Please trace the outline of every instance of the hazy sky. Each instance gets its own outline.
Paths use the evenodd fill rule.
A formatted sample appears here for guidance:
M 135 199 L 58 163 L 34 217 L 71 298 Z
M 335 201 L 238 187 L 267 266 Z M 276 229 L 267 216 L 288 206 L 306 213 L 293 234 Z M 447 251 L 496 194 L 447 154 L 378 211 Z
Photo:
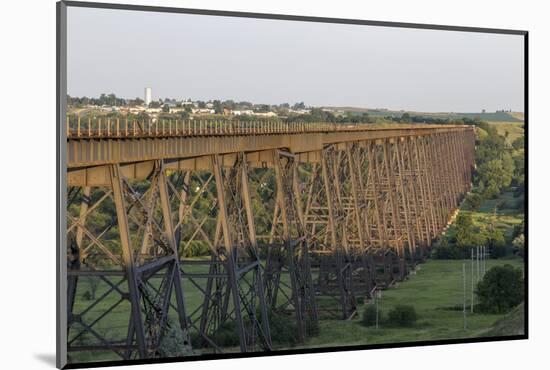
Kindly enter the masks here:
M 231 99 L 273 104 L 303 101 L 308 105 L 350 106 L 428 111 L 474 112 L 507 109 L 523 111 L 524 82 L 523 36 L 334 24 L 114 10 L 68 7 L 68 93 L 73 96 L 98 96 L 102 93 L 112 93 L 125 98 L 143 97 L 145 86 L 152 88 L 153 98 Z

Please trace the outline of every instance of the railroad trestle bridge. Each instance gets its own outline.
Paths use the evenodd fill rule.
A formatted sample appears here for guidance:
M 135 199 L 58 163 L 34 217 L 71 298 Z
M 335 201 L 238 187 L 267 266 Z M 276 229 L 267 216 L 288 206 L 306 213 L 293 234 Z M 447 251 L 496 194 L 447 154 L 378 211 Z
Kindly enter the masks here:
M 84 120 L 67 118 L 67 207 L 68 354 L 85 351 L 115 352 L 121 359 L 161 357 L 163 338 L 177 326 L 181 335 L 182 354 L 194 348 L 207 352 L 272 350 L 270 322 L 280 316 L 295 325 L 297 338 L 301 343 L 316 330 L 319 318 L 348 319 L 356 315 L 358 298 L 371 298 L 374 291 L 404 279 L 416 262 L 425 258 L 433 240 L 445 230 L 469 188 L 474 164 L 474 129 L 469 126 L 433 125 L 354 126 L 313 123 L 302 124 L 183 121 L 159 121 Z M 229 345 L 221 339 L 228 329 L 237 340 Z M 102 287 L 82 300 L 83 291 L 93 285 Z M 197 258 L 194 251 L 202 248 L 209 258 Z M 108 327 L 115 319 L 119 329 Z

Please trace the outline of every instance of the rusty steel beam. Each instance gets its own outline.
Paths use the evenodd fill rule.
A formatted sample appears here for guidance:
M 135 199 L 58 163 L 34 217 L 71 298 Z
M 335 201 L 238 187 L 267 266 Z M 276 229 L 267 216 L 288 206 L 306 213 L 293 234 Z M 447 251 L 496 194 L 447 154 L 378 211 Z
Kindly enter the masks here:
M 183 276 L 188 278 L 202 295 L 202 305 L 190 315 L 191 324 L 198 333 L 197 346 L 217 352 L 224 352 L 218 342 L 219 333 L 229 326 L 234 328 L 242 352 L 272 349 L 263 279 L 263 267 L 260 260 L 250 196 L 249 182 L 249 170 L 245 153 L 238 153 L 229 160 L 217 155 L 210 156 L 199 163 L 184 162 L 176 166 L 168 166 L 168 170 L 176 181 L 169 181 L 168 185 L 172 190 L 172 195 L 177 206 L 178 221 L 175 233 L 179 235 L 179 245 L 182 257 L 181 263 Z M 196 242 L 210 246 L 210 261 L 195 261 L 186 259 L 187 249 Z M 209 210 L 206 215 L 196 212 L 195 206 L 199 200 L 203 202 L 207 201 Z M 204 272 L 196 272 L 191 267 L 203 266 Z M 204 289 L 201 282 L 206 280 Z
M 276 201 L 273 211 L 273 219 L 269 240 L 266 246 L 265 279 L 269 306 L 274 314 L 283 314 L 287 312 L 293 315 L 298 329 L 297 333 L 298 341 L 303 342 L 317 328 L 318 322 L 317 308 L 310 262 L 310 254 L 306 228 L 298 186 L 297 159 L 295 155 L 274 149 L 271 153 L 271 164 L 274 170 Z M 285 278 L 289 280 L 290 284 L 284 282 Z
M 158 357 L 160 346 L 168 328 L 171 324 L 168 319 L 169 311 L 175 309 L 177 316 L 178 326 L 186 346 L 189 342 L 187 317 L 178 266 L 179 258 L 175 244 L 166 186 L 164 181 L 162 161 L 157 161 L 146 185 L 137 190 L 132 182 L 125 178 L 119 166 L 113 164 L 109 169 L 110 187 L 83 188 L 82 193 L 69 207 L 67 236 L 69 245 L 76 245 L 76 264 L 74 250 L 69 257 L 68 280 L 71 303 L 68 309 L 68 350 L 74 353 L 86 348 L 101 351 L 111 351 L 123 359 Z M 126 333 L 124 338 L 118 337 L 105 328 L 105 320 L 113 315 L 123 315 L 125 323 L 119 329 Z M 84 290 L 95 286 L 104 285 L 103 293 L 95 297 L 95 290 L 85 290 L 88 298 L 79 301 L 79 305 L 74 305 L 74 298 L 77 293 L 82 297 Z M 110 219 L 91 217 L 103 207 L 114 207 L 114 211 Z M 78 216 L 73 210 L 79 199 L 80 203 Z M 107 302 L 113 296 L 116 302 L 110 306 Z M 176 304 L 170 304 L 173 297 Z
M 298 340 L 302 342 L 316 329 L 319 316 L 318 299 L 331 298 L 336 316 L 347 320 L 355 314 L 358 293 L 371 298 L 373 289 L 390 286 L 395 280 L 405 278 L 407 266 L 426 256 L 433 240 L 441 234 L 471 186 L 475 145 L 473 128 L 462 126 L 415 126 L 365 129 L 314 125 L 294 127 L 272 124 L 265 127 L 256 122 L 246 126 L 200 122 L 184 127 L 173 123 L 126 126 L 126 122 L 98 122 L 88 130 L 76 121 L 76 131 L 69 127 L 68 212 L 68 348 L 71 354 L 83 350 L 109 350 L 124 359 L 157 357 L 165 331 L 174 329 L 168 314 L 173 308 L 177 314 L 177 329 L 184 335 L 186 348 L 191 349 L 190 333 L 194 334 L 192 346 L 221 353 L 225 349 L 218 342 L 219 333 L 231 326 L 239 340 L 239 351 L 271 350 L 270 316 L 291 314 L 296 323 Z M 114 337 L 99 326 L 103 319 L 118 312 L 125 313 L 124 337 Z M 92 280 L 104 285 L 101 295 L 91 298 L 87 305 L 73 303 Z M 184 285 L 194 287 L 202 297 L 201 304 L 188 313 Z M 186 259 L 187 251 L 198 243 L 208 249 L 210 260 Z M 271 221 L 262 220 L 262 235 L 258 234 L 256 207 L 261 207 Z M 272 194 L 270 199 L 259 198 L 259 189 Z M 114 210 L 97 221 L 94 213 Z M 112 306 L 106 305 L 106 297 L 117 296 Z M 92 316 L 93 308 L 102 307 L 100 315 Z

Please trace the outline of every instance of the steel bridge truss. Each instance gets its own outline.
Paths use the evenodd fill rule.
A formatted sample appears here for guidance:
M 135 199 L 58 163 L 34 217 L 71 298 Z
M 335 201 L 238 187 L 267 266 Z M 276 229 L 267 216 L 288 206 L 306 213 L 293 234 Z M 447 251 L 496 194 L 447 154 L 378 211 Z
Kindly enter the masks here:
M 327 144 L 320 150 L 293 153 L 287 148 L 147 160 L 129 164 L 107 164 L 69 171 L 68 205 L 68 352 L 114 352 L 122 359 L 181 356 L 198 351 L 263 351 L 273 349 L 269 322 L 277 316 L 295 321 L 297 340 L 302 342 L 317 330 L 319 317 L 348 319 L 356 315 L 358 298 L 372 298 L 374 291 L 405 278 L 409 269 L 426 257 L 433 240 L 444 231 L 465 193 L 469 191 L 474 160 L 472 132 L 466 130 L 332 143 Z M 165 353 L 162 343 L 167 336 L 179 338 L 177 353 Z M 206 249 L 210 258 L 190 258 L 196 248 Z M 185 298 L 191 292 L 198 297 L 188 302 Z M 236 340 L 227 342 L 228 335 Z
M 209 260 L 183 258 L 181 263 L 183 277 L 188 279 L 191 284 L 202 293 L 202 303 L 189 315 L 191 323 L 198 331 L 197 346 L 201 348 L 211 347 L 217 352 L 224 351 L 218 343 L 222 335 L 237 335 L 239 348 L 242 352 L 272 349 L 266 305 L 265 285 L 256 237 L 249 186 L 248 165 L 243 152 L 230 157 L 224 157 L 216 155 L 191 161 L 179 161 L 173 164 L 178 168 L 171 170 L 174 180 L 169 183 L 177 208 L 176 239 L 183 256 L 187 256 L 187 250 L 198 242 L 208 246 L 211 256 Z M 209 212 L 204 213 L 197 212 L 196 206 L 197 202 L 207 203 Z
M 165 173 L 161 161 L 156 161 L 146 181 L 136 185 L 124 178 L 118 165 L 108 166 L 109 187 L 92 192 L 91 187 L 69 189 L 68 236 L 68 352 L 83 351 L 113 351 L 123 359 L 158 357 L 163 337 L 168 329 L 178 330 L 184 347 L 190 346 L 179 264 L 179 257 L 175 242 Z M 76 304 L 75 296 L 88 287 L 87 302 Z M 116 317 L 122 327 L 114 328 L 105 323 L 107 317 Z M 111 219 L 98 218 L 97 210 L 113 210 Z M 106 310 L 98 311 L 96 306 L 107 305 Z M 174 320 L 169 320 L 169 313 L 174 308 Z

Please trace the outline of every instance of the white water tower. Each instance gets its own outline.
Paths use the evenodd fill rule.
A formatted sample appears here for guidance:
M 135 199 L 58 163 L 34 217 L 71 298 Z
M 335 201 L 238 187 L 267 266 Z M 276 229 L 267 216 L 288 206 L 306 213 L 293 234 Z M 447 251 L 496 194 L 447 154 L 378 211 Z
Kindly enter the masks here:
M 146 87 L 145 90 L 145 99 L 144 99 L 146 107 L 147 105 L 148 107 L 152 100 L 152 89 L 150 87 Z

